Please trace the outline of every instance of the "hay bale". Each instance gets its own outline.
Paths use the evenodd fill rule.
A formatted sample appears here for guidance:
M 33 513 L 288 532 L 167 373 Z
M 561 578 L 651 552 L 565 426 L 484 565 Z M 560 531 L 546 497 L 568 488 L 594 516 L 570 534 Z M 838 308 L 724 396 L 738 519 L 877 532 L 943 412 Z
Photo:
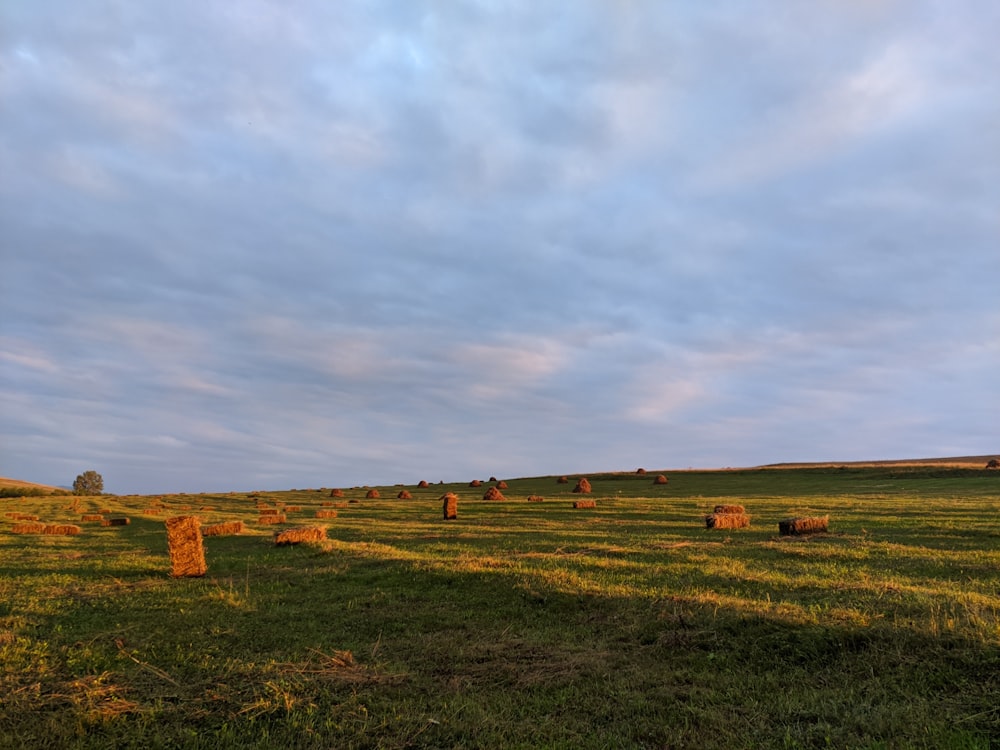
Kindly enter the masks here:
M 301 512 L 303 507 L 296 505 L 289 505 L 284 507 L 285 513 L 296 512 Z
M 276 508 L 262 507 L 258 507 L 259 515 L 263 516 L 274 515 L 280 515 L 280 511 Z
M 665 475 L 657 475 L 653 481 L 654 485 L 665 485 L 668 483 L 668 479 Z
M 448 492 L 440 498 L 443 505 L 443 516 L 444 520 L 452 520 L 457 518 L 457 506 L 458 498 L 456 494 L 451 492 Z
M 127 517 L 116 517 L 112 518 L 109 518 L 102 521 L 102 526 L 108 527 L 115 526 L 126 526 L 130 524 L 130 519 Z
M 643 475 L 647 473 L 645 469 L 640 467 L 636 470 L 636 474 L 641 475 Z
M 203 527 L 201 531 L 203 536 L 223 536 L 238 535 L 244 531 L 244 525 L 242 521 L 238 521 L 223 522 Z
M 713 514 L 745 514 L 745 506 L 733 504 L 722 504 L 714 506 Z
M 39 520 L 39 516 L 31 514 L 16 512 L 11 514 L 7 514 L 14 520 L 19 521 L 35 522 Z
M 586 494 L 592 492 L 592 487 L 587 478 L 584 477 L 579 479 L 577 483 L 572 492 L 577 493 Z
M 376 499 L 380 498 L 380 492 L 376 489 L 370 489 L 366 494 L 366 499 Z
M 326 539 L 326 527 L 298 527 L 284 530 L 275 534 L 275 546 L 282 546 L 293 545 L 305 542 L 312 542 L 321 541 Z
M 482 486 L 482 481 L 477 479 L 473 479 L 469 484 L 469 488 L 478 488 Z
M 500 491 L 497 487 L 489 487 L 483 496 L 483 500 L 490 501 L 504 501 L 506 498 Z
M 820 517 L 797 517 L 784 519 L 779 522 L 779 533 L 784 536 L 795 535 L 803 535 L 819 533 L 824 533 L 828 531 L 828 527 L 829 515 Z
M 344 493 L 342 489 L 336 488 L 330 490 L 329 497 L 335 497 L 339 498 L 344 497 Z
M 100 514 L 83 514 L 81 517 L 81 522 L 94 522 L 99 523 L 104 520 L 104 516 Z
M 429 487 L 429 483 L 425 480 L 421 480 L 416 487 L 421 488 L 427 488 Z
M 543 502 L 545 497 L 537 495 L 530 495 L 526 498 L 528 502 Z
M 496 477 L 495 476 L 491 476 L 488 481 L 494 483 L 498 481 Z
M 315 517 L 320 518 L 336 518 L 338 514 L 338 511 L 334 509 L 321 509 L 316 511 Z
M 142 513 L 149 515 L 158 515 L 162 513 L 164 509 L 157 507 L 151 507 L 143 510 Z
M 578 500 L 573 502 L 573 509 L 583 509 L 596 508 L 596 501 L 592 499 L 586 499 L 584 500 Z
M 181 577 L 197 577 L 204 576 L 207 570 L 199 518 L 192 516 L 178 516 L 166 519 L 167 541 L 172 567 L 171 576 L 176 578 Z
M 502 481 L 497 482 L 496 484 L 496 488 L 500 490 L 504 490 L 508 489 L 508 485 L 506 481 L 500 480 Z
M 260 515 L 258 518 L 258 523 L 263 524 L 282 524 L 286 522 L 286 516 L 283 514 L 269 514 L 267 515 Z
M 706 529 L 731 529 L 748 528 L 750 525 L 750 517 L 743 513 L 714 513 L 705 516 Z
M 556 480 L 558 484 L 567 484 L 569 483 L 569 479 L 565 476 L 561 476 Z
M 412 499 L 412 494 L 407 490 L 401 490 L 397 495 L 397 499 Z
M 13 534 L 39 534 L 44 533 L 45 528 L 45 524 L 34 522 L 23 522 L 14 524 L 11 530 Z

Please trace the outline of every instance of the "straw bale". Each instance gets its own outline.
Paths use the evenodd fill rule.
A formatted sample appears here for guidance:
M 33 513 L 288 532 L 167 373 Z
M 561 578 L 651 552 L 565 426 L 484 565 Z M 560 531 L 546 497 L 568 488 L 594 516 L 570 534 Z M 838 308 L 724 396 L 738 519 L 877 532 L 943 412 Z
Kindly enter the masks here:
M 81 522 L 101 522 L 104 520 L 104 516 L 100 514 L 83 514 L 81 518 Z
M 653 483 L 657 485 L 664 485 L 668 483 L 668 478 L 664 475 L 660 474 L 655 477 Z
M 784 519 L 779 522 L 779 531 L 781 535 L 802 535 L 828 532 L 829 515 L 818 517 L 797 517 Z
M 713 514 L 742 514 L 746 512 L 744 506 L 736 504 L 722 504 L 714 506 Z
M 557 483 L 560 484 L 569 484 L 569 480 L 567 476 L 562 476 L 557 479 Z
M 171 577 L 198 577 L 206 575 L 207 569 L 199 518 L 192 516 L 177 516 L 165 520 L 167 535 L 167 542 L 172 566 Z
M 329 496 L 332 497 L 344 497 L 344 493 L 342 489 L 336 488 L 331 490 Z
M 714 513 L 705 516 L 706 529 L 733 529 L 748 528 L 750 525 L 750 517 L 743 513 Z
M 636 470 L 636 474 L 642 475 L 647 473 L 645 469 L 640 467 Z
M 496 477 L 495 476 L 491 476 L 489 479 L 489 482 L 493 482 L 494 483 L 498 481 Z
M 280 546 L 293 545 L 305 542 L 312 542 L 321 541 L 326 539 L 326 527 L 298 527 L 284 530 L 275 534 L 275 545 Z
M 457 506 L 458 498 L 456 494 L 451 492 L 448 492 L 440 498 L 443 505 L 443 516 L 444 520 L 451 520 L 457 518 Z
M 42 533 L 49 535 L 77 535 L 81 533 L 81 527 L 76 525 L 68 524 L 46 524 Z
M 397 499 L 412 499 L 412 494 L 407 490 L 401 490 L 397 495 Z
M 282 524 L 286 522 L 286 516 L 283 514 L 269 514 L 259 516 L 258 523 L 263 524 Z
M 376 489 L 370 489 L 366 494 L 366 499 L 376 499 L 380 497 L 379 491 Z
M 244 525 L 242 521 L 238 521 L 223 522 L 203 527 L 201 531 L 203 536 L 223 536 L 238 535 L 244 531 Z
M 285 513 L 296 512 L 301 512 L 303 507 L 296 505 L 289 505 L 284 507 Z
M 428 488 L 429 486 L 428 482 L 426 480 L 422 480 L 417 484 L 418 488 Z
M 347 502 L 338 502 L 333 504 L 333 507 L 343 509 L 343 508 L 347 508 L 349 503 Z
M 39 534 L 44 533 L 45 528 L 45 524 L 36 522 L 24 522 L 14 524 L 11 530 L 13 534 Z
M 592 492 L 592 487 L 587 478 L 584 477 L 579 479 L 577 483 L 572 492 L 585 494 Z
M 503 490 L 508 489 L 508 485 L 506 481 L 502 480 L 496 483 L 496 488 L 499 490 Z
M 592 499 L 587 499 L 585 500 L 578 500 L 573 502 L 573 509 L 581 509 L 596 508 L 596 501 Z
M 469 483 L 469 487 L 473 488 L 477 488 L 482 486 L 482 481 L 477 479 L 474 479 Z
M 492 501 L 504 501 L 506 498 L 498 488 L 499 487 L 489 487 L 483 496 L 483 500 Z
M 143 510 L 142 513 L 150 515 L 157 515 L 163 512 L 163 509 L 158 507 L 151 507 Z
M 263 508 L 259 508 L 259 515 L 263 516 L 276 515 L 280 515 L 279 509 L 275 508 L 261 507 Z
M 12 513 L 7 515 L 14 520 L 21 521 L 26 521 L 33 522 L 39 520 L 39 516 L 25 513 L 17 512 Z
M 537 495 L 528 495 L 527 500 L 529 502 L 543 502 L 545 497 Z
M 315 517 L 320 518 L 336 518 L 338 514 L 338 511 L 334 509 L 320 509 L 315 512 Z

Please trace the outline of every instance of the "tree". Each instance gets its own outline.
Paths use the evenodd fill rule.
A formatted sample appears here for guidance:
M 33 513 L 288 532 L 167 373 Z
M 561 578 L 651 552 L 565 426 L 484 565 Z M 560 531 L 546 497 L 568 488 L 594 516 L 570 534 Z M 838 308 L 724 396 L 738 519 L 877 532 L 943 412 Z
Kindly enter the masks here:
M 77 476 L 73 484 L 74 493 L 80 495 L 100 495 L 103 491 L 103 479 L 100 474 L 93 470 L 89 470 Z

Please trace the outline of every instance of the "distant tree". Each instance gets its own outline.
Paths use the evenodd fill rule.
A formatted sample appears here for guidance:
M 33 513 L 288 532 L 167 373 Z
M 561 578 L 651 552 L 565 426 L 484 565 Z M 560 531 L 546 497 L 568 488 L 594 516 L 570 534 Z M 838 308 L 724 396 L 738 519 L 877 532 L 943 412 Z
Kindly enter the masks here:
M 73 484 L 74 493 L 78 495 L 100 495 L 103 491 L 103 479 L 100 474 L 93 470 L 89 470 L 77 476 Z

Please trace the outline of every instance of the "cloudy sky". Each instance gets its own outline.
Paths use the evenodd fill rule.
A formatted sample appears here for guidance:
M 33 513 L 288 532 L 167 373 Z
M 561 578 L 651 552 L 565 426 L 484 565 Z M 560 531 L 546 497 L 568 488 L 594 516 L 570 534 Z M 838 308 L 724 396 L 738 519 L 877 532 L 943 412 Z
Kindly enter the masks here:
M 817 0 L 813 2 L 268 2 L 14 0 L 0 5 L 0 475 L 64 486 L 94 468 L 115 493 L 338 486 L 651 468 L 747 466 L 780 461 L 851 460 L 996 453 L 1000 448 L 1000 8 L 993 0 Z

